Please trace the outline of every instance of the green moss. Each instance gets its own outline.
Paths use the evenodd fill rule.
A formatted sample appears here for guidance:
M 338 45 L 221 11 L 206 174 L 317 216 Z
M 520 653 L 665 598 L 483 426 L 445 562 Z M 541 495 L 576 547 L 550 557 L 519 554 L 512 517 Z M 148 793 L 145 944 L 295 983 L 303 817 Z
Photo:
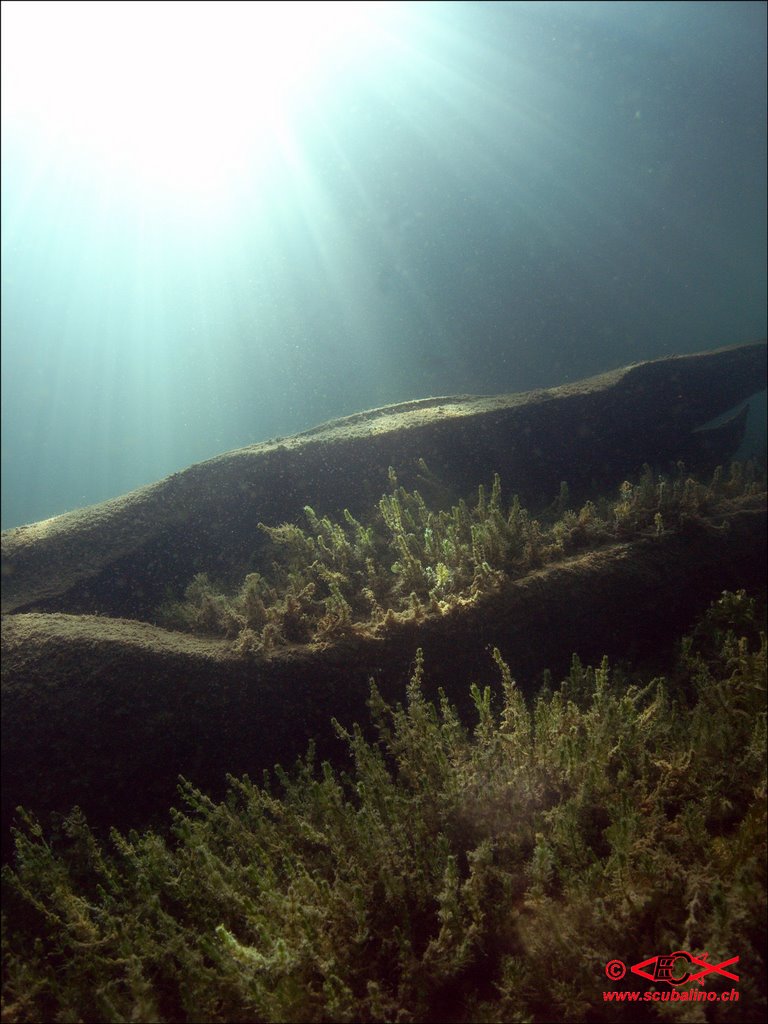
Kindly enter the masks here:
M 371 685 L 372 742 L 356 727 L 335 726 L 350 750 L 347 772 L 316 764 L 311 750 L 290 774 L 279 769 L 260 783 L 232 778 L 227 799 L 216 804 L 185 781 L 169 837 L 150 832 L 97 838 L 76 810 L 55 839 L 32 818 L 21 813 L 14 866 L 4 871 L 4 1019 L 8 1021 L 627 1021 L 667 1019 L 667 1003 L 603 1003 L 606 961 L 637 962 L 651 955 L 683 949 L 717 962 L 739 955 L 740 1002 L 695 1004 L 698 1020 L 761 1020 L 765 1018 L 766 816 L 766 640 L 753 602 L 742 592 L 724 595 L 681 646 L 678 666 L 667 678 L 644 679 L 574 660 L 566 680 L 526 703 L 499 651 L 493 653 L 500 685 L 472 684 L 476 721 L 465 726 L 440 690 L 432 702 L 420 653 L 402 703 L 391 707 Z M 715 975 L 705 981 L 707 992 L 732 986 Z
M 752 465 L 734 464 L 727 478 L 719 467 L 709 485 L 688 477 L 680 463 L 672 478 L 657 476 L 646 466 L 638 483 L 622 482 L 617 499 L 586 503 L 578 510 L 569 509 L 570 495 L 564 482 L 554 504 L 537 517 L 522 507 L 517 496 L 505 507 L 499 475 L 495 475 L 489 492 L 480 484 L 472 506 L 462 500 L 445 510 L 430 508 L 419 492 L 400 487 L 393 469 L 389 471 L 391 489 L 370 513 L 367 526 L 345 509 L 339 522 L 305 507 L 306 528 L 291 523 L 274 526 L 258 524 L 272 543 L 273 562 L 263 573 L 250 573 L 236 594 L 223 594 L 204 573 L 196 576 L 187 588 L 183 600 L 166 602 L 157 615 L 165 627 L 233 638 L 241 653 L 262 654 L 289 643 L 328 643 L 346 634 L 376 632 L 391 626 L 395 616 L 422 618 L 426 614 L 442 614 L 456 603 L 468 601 L 542 565 L 605 544 L 643 536 L 658 538 L 706 515 L 731 498 L 765 489 Z M 422 474 L 429 473 L 422 459 Z

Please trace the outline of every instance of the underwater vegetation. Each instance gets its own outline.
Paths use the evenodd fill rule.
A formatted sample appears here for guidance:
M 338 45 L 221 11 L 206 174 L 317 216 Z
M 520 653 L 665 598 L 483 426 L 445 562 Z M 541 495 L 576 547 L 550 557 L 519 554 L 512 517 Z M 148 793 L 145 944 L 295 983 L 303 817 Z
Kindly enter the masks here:
M 304 508 L 305 527 L 291 523 L 274 526 L 257 524 L 272 544 L 272 567 L 247 574 L 237 593 L 225 593 L 204 573 L 198 573 L 187 587 L 183 600 L 168 599 L 158 610 L 157 621 L 167 628 L 232 638 L 241 653 L 263 654 L 290 643 L 326 643 L 350 633 L 377 632 L 399 618 L 438 615 L 550 562 L 605 544 L 682 529 L 688 519 L 701 517 L 726 500 L 766 489 L 754 464 L 733 462 L 727 473 L 719 466 L 708 484 L 695 480 L 680 462 L 671 476 L 655 475 L 648 465 L 637 482 L 623 481 L 615 498 L 589 501 L 574 511 L 566 482 L 552 505 L 535 517 L 515 497 L 505 506 L 499 476 L 495 474 L 490 490 L 480 484 L 474 504 L 461 500 L 447 509 L 430 508 L 418 490 L 408 491 L 399 485 L 393 468 L 389 470 L 391 489 L 362 522 L 345 509 L 340 520 L 318 515 L 310 506 Z M 428 480 L 432 475 L 422 460 L 420 464 Z
M 574 661 L 559 687 L 547 678 L 537 698 L 526 702 L 496 650 L 496 686 L 471 683 L 474 723 L 463 723 L 441 689 L 430 701 L 428 669 L 419 652 L 402 704 L 389 705 L 370 684 L 371 740 L 359 726 L 333 725 L 348 747 L 347 771 L 316 763 L 311 749 L 292 771 L 266 772 L 262 781 L 230 778 L 227 798 L 217 804 L 184 780 L 169 830 L 97 836 L 76 808 L 52 835 L 31 815 L 20 811 L 14 864 L 3 871 L 3 1021 L 364 1021 L 764 1021 L 766 1012 L 766 638 L 756 601 L 742 591 L 724 594 L 680 644 L 678 661 L 665 679 Z M 605 964 L 617 958 L 628 965 L 680 949 L 716 964 L 738 955 L 739 1002 L 605 1003 L 602 992 L 623 987 L 606 979 Z M 706 992 L 731 991 L 733 982 L 713 974 L 705 979 Z M 623 988 L 651 990 L 649 983 L 633 977 Z M 679 992 L 702 991 L 690 981 Z

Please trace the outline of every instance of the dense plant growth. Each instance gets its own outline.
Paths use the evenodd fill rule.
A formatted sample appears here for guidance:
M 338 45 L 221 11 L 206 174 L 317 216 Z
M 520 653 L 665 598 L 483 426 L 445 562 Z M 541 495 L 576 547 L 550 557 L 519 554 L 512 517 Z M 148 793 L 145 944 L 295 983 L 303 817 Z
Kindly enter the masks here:
M 638 483 L 623 482 L 615 499 L 587 503 L 573 511 L 565 482 L 555 503 L 535 518 L 516 498 L 505 507 L 499 475 L 495 476 L 489 492 L 480 484 L 474 505 L 461 500 L 445 511 L 428 507 L 418 490 L 405 491 L 390 468 L 391 492 L 383 496 L 363 524 L 345 509 L 340 520 L 318 515 L 310 506 L 304 509 L 306 528 L 291 523 L 275 526 L 258 524 L 271 540 L 274 556 L 270 570 L 248 573 L 236 594 L 225 594 L 202 572 L 188 585 L 183 600 L 168 600 L 158 612 L 159 622 L 169 628 L 232 637 L 242 652 L 261 653 L 288 643 L 322 643 L 348 633 L 380 630 L 396 618 L 437 614 L 540 566 L 589 548 L 642 535 L 661 536 L 693 517 L 700 517 L 726 499 L 764 490 L 752 464 L 733 463 L 727 475 L 719 467 L 708 485 L 695 481 L 680 463 L 672 477 L 656 476 L 647 465 Z
M 346 773 L 314 761 L 311 750 L 290 774 L 280 770 L 260 783 L 232 778 L 228 797 L 217 805 L 185 781 L 168 836 L 152 832 L 97 837 L 76 809 L 53 837 L 29 814 L 20 816 L 14 867 L 4 870 L 4 1017 L 5 1021 L 511 1021 L 764 1020 L 766 1012 L 766 642 L 754 601 L 741 592 L 724 595 L 680 647 L 679 663 L 667 678 L 647 679 L 573 661 L 568 677 L 527 704 L 498 651 L 493 653 L 501 686 L 471 685 L 476 721 L 467 728 L 443 694 L 427 699 L 428 670 L 419 654 L 402 705 L 391 706 L 371 687 L 370 708 L 376 739 L 337 724 L 351 755 Z M 682 949 L 717 963 L 738 955 L 739 1003 L 605 1003 L 607 960 L 629 963 Z M 705 990 L 717 992 L 733 984 L 715 974 L 706 979 Z M 629 988 L 652 988 L 634 976 Z

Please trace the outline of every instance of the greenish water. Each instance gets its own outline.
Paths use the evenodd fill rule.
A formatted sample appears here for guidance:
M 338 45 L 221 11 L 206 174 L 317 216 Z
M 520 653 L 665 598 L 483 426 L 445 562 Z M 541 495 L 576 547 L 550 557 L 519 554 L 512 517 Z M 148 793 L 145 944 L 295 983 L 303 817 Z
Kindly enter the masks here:
M 765 5 L 756 3 L 171 4 L 8 3 L 3 5 L 2 268 L 3 400 L 3 527 L 35 520 L 113 496 L 224 451 L 377 405 L 437 394 L 513 391 L 553 385 L 638 360 L 765 337 Z

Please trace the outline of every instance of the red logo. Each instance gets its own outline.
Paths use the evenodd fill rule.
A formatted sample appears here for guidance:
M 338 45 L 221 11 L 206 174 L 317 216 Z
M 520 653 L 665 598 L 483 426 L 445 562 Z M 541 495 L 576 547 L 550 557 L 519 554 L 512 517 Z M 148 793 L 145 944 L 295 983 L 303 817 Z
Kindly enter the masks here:
M 738 982 L 739 976 L 724 969 L 739 961 L 738 956 L 725 960 L 717 965 L 707 962 L 708 953 L 704 952 L 700 958 L 684 951 L 678 951 L 668 955 L 657 955 L 631 966 L 631 972 L 648 980 L 656 982 L 664 981 L 673 986 L 680 986 L 696 980 L 702 986 L 704 977 L 714 973 Z M 680 967 L 685 964 L 691 965 L 680 973 Z M 702 969 L 696 971 L 691 969 L 694 965 Z

